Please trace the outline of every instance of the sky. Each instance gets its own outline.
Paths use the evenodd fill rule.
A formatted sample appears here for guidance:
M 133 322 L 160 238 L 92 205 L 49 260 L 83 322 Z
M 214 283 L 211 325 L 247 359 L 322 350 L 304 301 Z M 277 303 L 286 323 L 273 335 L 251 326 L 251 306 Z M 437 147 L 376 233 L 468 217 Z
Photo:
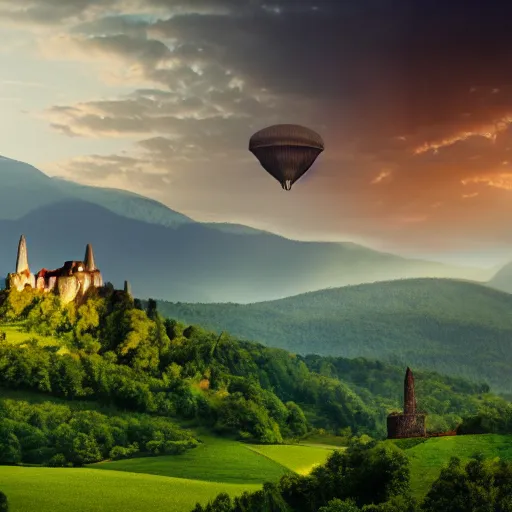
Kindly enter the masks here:
M 0 110 L 0 154 L 30 163 L 51 176 L 61 176 L 85 184 L 127 189 L 155 199 L 199 221 L 240 223 L 303 240 L 351 241 L 377 249 L 404 255 L 470 264 L 497 265 L 512 258 L 512 11 L 507 2 L 475 0 L 41 0 L 0 0 Z M 314 129 L 325 139 L 325 149 L 309 172 L 286 193 L 247 149 L 250 136 L 258 130 L 276 123 L 297 123 Z

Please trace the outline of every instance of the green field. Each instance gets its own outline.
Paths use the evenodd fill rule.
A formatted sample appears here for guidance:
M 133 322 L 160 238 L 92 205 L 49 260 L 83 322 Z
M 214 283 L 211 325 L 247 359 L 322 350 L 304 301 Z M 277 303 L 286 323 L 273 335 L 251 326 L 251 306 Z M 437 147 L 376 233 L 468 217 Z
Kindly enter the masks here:
M 12 512 L 120 512 L 130 511 L 143 512 L 189 512 L 197 502 L 205 503 L 221 492 L 226 492 L 231 495 L 241 494 L 244 490 L 253 491 L 259 488 L 259 484 L 241 484 L 215 483 L 195 480 L 172 478 L 162 476 L 113 471 L 98 471 L 90 469 L 66 469 L 15 467 L 0 466 L 0 485 L 2 490 L 8 497 Z
M 37 339 L 41 346 L 60 346 L 61 342 L 55 338 L 43 336 L 33 333 L 28 333 L 23 330 L 23 323 L 12 323 L 8 324 L 0 324 L 0 330 L 6 333 L 6 342 L 16 344 L 28 341 L 30 339 Z
M 205 503 L 221 492 L 226 492 L 233 496 L 258 489 L 264 481 L 275 481 L 288 470 L 306 475 L 315 465 L 323 463 L 335 447 L 320 447 L 293 445 L 247 445 L 233 441 L 201 435 L 204 444 L 182 455 L 176 456 L 148 457 L 94 464 L 87 468 L 65 469 L 0 466 L 0 487 L 8 496 L 12 505 L 12 512 L 63 512 L 69 510 L 80 512 L 119 512 L 127 510 L 146 511 L 189 512 L 197 502 Z M 453 455 L 465 461 L 478 453 L 488 458 L 498 457 L 512 461 L 512 436 L 491 435 L 432 438 L 406 450 L 411 462 L 411 485 L 414 496 L 421 499 Z
M 512 460 L 512 436 L 488 434 L 489 435 L 475 435 L 434 438 L 429 439 L 425 442 L 406 450 L 411 462 L 411 486 L 414 494 L 418 497 L 424 497 L 431 484 L 439 475 L 442 467 L 446 465 L 451 457 L 455 456 L 465 461 L 477 454 L 482 454 L 486 458 L 492 458 L 499 457 L 505 460 Z
M 211 482 L 225 482 L 235 484 L 260 484 L 266 481 L 275 481 L 288 471 L 288 466 L 282 463 L 283 456 L 276 459 L 257 452 L 247 445 L 234 441 L 219 438 L 200 436 L 203 444 L 179 456 L 145 457 L 93 464 L 88 467 L 96 469 L 123 471 L 199 480 Z M 315 449 L 298 447 L 305 452 L 308 463 L 311 458 L 310 451 Z M 318 450 L 317 461 L 322 461 L 321 455 L 328 450 Z M 278 450 L 296 447 L 292 446 L 276 446 Z
M 335 447 L 320 447 L 293 445 L 251 445 L 250 449 L 255 452 L 297 473 L 302 475 L 310 473 L 312 469 L 316 466 L 324 463 L 332 452 Z
M 77 512 L 115 512 L 129 510 L 146 511 L 189 512 L 197 502 L 205 503 L 221 492 L 226 492 L 233 496 L 260 488 L 264 481 L 274 481 L 291 469 L 304 474 L 315 465 L 323 463 L 332 449 L 293 445 L 277 446 L 265 446 L 247 445 L 234 441 L 206 436 L 200 436 L 204 444 L 182 455 L 176 456 L 147 457 L 94 464 L 86 468 L 66 469 L 0 466 L 0 487 L 10 500 L 13 512 L 64 512 L 70 510 Z

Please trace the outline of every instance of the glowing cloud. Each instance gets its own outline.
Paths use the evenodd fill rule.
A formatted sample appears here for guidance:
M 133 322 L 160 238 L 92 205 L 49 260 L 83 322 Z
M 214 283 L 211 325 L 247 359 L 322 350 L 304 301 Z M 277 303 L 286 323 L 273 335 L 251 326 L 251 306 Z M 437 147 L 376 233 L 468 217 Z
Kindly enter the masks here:
M 463 131 L 451 136 L 435 142 L 427 142 L 418 147 L 414 150 L 414 154 L 417 155 L 427 152 L 431 150 L 435 153 L 437 153 L 439 149 L 453 145 L 473 137 L 483 137 L 494 142 L 499 134 L 505 131 L 512 122 L 512 114 L 508 114 L 491 124 L 485 125 L 471 131 Z
M 512 190 L 512 173 L 496 173 L 482 176 L 478 176 L 462 180 L 461 183 L 464 185 L 473 184 L 477 184 L 482 183 L 488 186 L 505 190 Z M 468 197 L 473 197 L 473 195 L 468 195 Z
M 376 184 L 380 183 L 384 180 L 390 177 L 392 173 L 388 170 L 382 170 L 371 182 L 371 184 Z

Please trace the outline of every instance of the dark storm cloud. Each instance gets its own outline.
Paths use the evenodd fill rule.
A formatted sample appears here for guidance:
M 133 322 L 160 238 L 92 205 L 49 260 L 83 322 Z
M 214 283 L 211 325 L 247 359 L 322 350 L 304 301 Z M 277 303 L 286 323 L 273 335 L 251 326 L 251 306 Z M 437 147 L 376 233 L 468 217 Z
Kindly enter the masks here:
M 509 58 L 512 40 L 511 9 L 505 1 L 494 7 L 483 1 L 393 1 L 383 2 L 371 1 L 349 2 L 327 1 L 274 2 L 282 7 L 282 13 L 256 8 L 229 16 L 211 15 L 179 16 L 157 22 L 151 32 L 154 36 L 189 42 L 213 49 L 222 63 L 235 69 L 254 84 L 282 95 L 296 94 L 306 98 L 322 100 L 331 109 L 336 106 L 335 114 L 346 117 L 353 128 L 373 125 L 380 130 L 413 133 L 419 128 L 452 122 L 461 128 L 493 117 L 495 105 L 488 97 L 481 101 L 468 93 L 472 87 L 505 87 L 512 84 L 512 69 Z M 510 106 L 510 97 L 499 99 L 501 108 Z M 287 7 L 298 4 L 303 8 L 288 12 Z
M 387 1 L 365 0 L 358 2 L 323 0 L 292 0 L 278 2 L 220 0 L 189 2 L 147 0 L 145 6 L 165 8 L 175 15 L 152 23 L 112 17 L 96 20 L 97 30 L 107 27 L 113 35 L 91 37 L 82 42 L 91 48 L 137 60 L 144 67 L 147 78 L 170 89 L 186 88 L 189 94 L 203 96 L 205 84 L 218 90 L 218 95 L 226 94 L 231 73 L 245 82 L 246 102 L 253 102 L 252 116 L 258 117 L 258 104 L 254 102 L 255 92 L 264 90 L 281 99 L 294 99 L 315 107 L 317 120 L 329 126 L 326 139 L 358 140 L 360 151 L 379 151 L 380 147 L 394 157 L 392 137 L 407 137 L 401 148 L 412 150 L 445 141 L 479 131 L 485 136 L 487 124 L 499 123 L 512 107 L 512 68 L 509 64 L 509 52 L 512 46 L 512 21 L 507 3 L 491 6 L 482 1 L 391 0 Z M 148 32 L 142 37 L 133 37 L 118 32 L 135 27 Z M 166 59 L 179 61 L 171 68 L 157 65 Z M 192 67 L 192 63 L 202 68 L 199 75 Z
M 106 101 L 91 101 L 87 98 L 77 105 L 51 108 L 53 126 L 64 134 L 78 136 L 137 136 L 136 159 L 117 162 L 114 157 L 95 157 L 94 170 L 115 173 L 115 169 L 168 169 L 195 177 L 218 172 L 208 184 L 230 209 L 221 192 L 229 180 L 246 180 L 249 172 L 234 170 L 247 151 L 247 139 L 255 129 L 277 122 L 295 122 L 316 128 L 324 137 L 327 148 L 308 191 L 318 193 L 319 213 L 325 207 L 325 223 L 335 230 L 404 240 L 419 233 L 418 226 L 442 238 L 466 215 L 468 231 L 482 229 L 478 219 L 486 207 L 485 219 L 496 223 L 509 209 L 493 207 L 493 190 L 512 188 L 510 125 L 512 121 L 512 7 L 509 3 L 468 0 L 287 0 L 277 1 L 224 0 L 178 1 L 166 0 L 91 2 L 89 6 L 71 1 L 64 11 L 55 3 L 38 0 L 29 11 L 17 13 L 18 19 L 44 12 L 47 20 L 53 7 L 55 20 L 73 17 L 79 20 L 70 27 L 71 41 L 93 60 L 101 55 L 121 60 L 123 69 L 136 69 L 136 92 Z M 80 173 L 91 163 L 80 163 Z

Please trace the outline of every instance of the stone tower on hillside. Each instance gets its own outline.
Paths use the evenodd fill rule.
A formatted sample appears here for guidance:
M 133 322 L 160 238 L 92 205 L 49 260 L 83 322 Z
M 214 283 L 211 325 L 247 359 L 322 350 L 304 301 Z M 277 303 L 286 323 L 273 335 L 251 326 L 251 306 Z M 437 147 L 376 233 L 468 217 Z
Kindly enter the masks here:
M 87 244 L 86 249 L 84 260 L 85 268 L 86 271 L 95 271 L 97 270 L 95 265 L 94 256 L 91 244 Z
M 27 286 L 34 288 L 36 283 L 35 276 L 30 271 L 28 260 L 27 246 L 25 236 L 22 234 L 19 240 L 17 253 L 16 266 L 16 272 L 8 274 L 6 282 L 7 286 L 17 289 L 18 291 L 22 291 Z
M 130 284 L 126 279 L 124 282 L 124 292 L 131 297 L 132 297 L 131 285 Z
M 406 373 L 404 381 L 404 414 L 415 414 L 417 406 L 415 396 L 414 381 L 414 377 L 409 367 L 407 367 Z
M 41 269 L 35 276 L 29 272 L 26 238 L 22 235 L 19 241 L 15 273 L 8 274 L 6 284 L 8 288 L 21 291 L 27 286 L 46 292 L 53 292 L 58 294 L 64 304 L 72 301 L 78 296 L 82 296 L 90 287 L 99 288 L 103 286 L 103 278 L 95 263 L 92 246 L 87 243 L 84 261 L 66 261 L 62 267 L 54 270 Z
M 409 367 L 406 371 L 404 382 L 404 409 L 403 413 L 394 412 L 388 416 L 387 421 L 388 438 L 392 439 L 395 438 L 422 437 L 426 437 L 426 425 L 425 427 L 426 414 L 418 413 L 415 395 L 414 382 L 414 377 Z
M 16 273 L 21 273 L 29 269 L 27 249 L 25 236 L 22 234 L 19 241 L 17 254 L 16 267 Z

